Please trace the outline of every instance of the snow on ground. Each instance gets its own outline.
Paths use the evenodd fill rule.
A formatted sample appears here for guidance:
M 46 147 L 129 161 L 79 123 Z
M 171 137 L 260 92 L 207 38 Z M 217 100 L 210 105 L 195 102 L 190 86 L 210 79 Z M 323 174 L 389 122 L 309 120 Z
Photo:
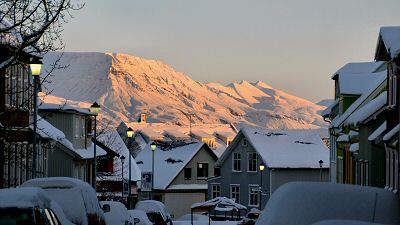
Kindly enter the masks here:
M 211 221 L 210 224 L 213 225 L 237 225 L 239 221 Z M 173 221 L 173 224 L 176 225 L 191 225 L 191 220 L 181 221 L 181 220 L 179 221 Z M 196 225 L 207 225 L 209 224 L 208 221 L 202 220 L 198 221 L 197 219 L 197 221 L 193 221 L 193 224 Z

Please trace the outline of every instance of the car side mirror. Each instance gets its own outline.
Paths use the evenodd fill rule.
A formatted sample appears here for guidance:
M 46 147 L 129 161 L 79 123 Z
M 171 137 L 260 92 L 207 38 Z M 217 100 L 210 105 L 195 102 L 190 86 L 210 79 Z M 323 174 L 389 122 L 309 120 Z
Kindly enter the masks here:
M 106 204 L 104 205 L 103 205 L 102 209 L 105 213 L 110 212 L 110 205 Z
M 136 218 L 134 218 L 134 225 L 140 222 L 140 219 Z

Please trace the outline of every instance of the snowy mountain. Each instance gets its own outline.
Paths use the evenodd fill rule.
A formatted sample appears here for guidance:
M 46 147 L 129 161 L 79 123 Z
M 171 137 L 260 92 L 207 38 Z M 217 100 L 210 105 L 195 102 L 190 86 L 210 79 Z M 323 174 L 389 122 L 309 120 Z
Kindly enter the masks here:
M 211 83 L 203 84 L 194 80 L 182 73 L 175 70 L 161 61 L 145 59 L 125 54 L 105 53 L 65 53 L 60 62 L 69 68 L 53 72 L 53 76 L 49 78 L 51 82 L 44 85 L 47 91 L 51 90 L 51 96 L 44 98 L 46 102 L 58 103 L 63 98 L 68 99 L 72 103 L 97 101 L 102 107 L 102 119 L 111 121 L 117 124 L 121 121 L 130 122 L 137 120 L 139 113 L 147 113 L 152 122 L 178 121 L 186 125 L 189 119 L 185 114 L 193 113 L 192 119 L 196 123 L 226 123 L 230 122 L 278 129 L 297 128 L 316 128 L 327 125 L 317 113 L 325 108 L 309 101 L 286 93 L 276 89 L 261 81 L 254 83 L 243 81 L 239 83 L 233 83 L 225 86 L 218 83 Z M 50 53 L 44 59 L 45 68 L 55 61 L 59 53 Z

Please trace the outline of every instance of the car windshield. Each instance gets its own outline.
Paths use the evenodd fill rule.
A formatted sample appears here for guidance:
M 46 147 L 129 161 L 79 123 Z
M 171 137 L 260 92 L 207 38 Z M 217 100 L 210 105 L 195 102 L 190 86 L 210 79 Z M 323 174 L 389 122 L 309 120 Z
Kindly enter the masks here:
M 33 215 L 33 211 L 32 209 L 12 208 L 0 208 L 0 224 L 3 225 L 28 225 L 33 224 L 34 220 Z

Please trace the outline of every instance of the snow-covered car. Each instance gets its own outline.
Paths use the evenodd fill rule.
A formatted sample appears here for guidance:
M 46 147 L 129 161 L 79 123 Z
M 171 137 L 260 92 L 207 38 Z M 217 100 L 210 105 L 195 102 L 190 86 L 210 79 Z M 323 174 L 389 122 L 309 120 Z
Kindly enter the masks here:
M 246 215 L 246 217 L 239 221 L 238 225 L 254 225 L 259 217 L 260 213 L 260 210 L 256 209 L 257 208 L 252 208 Z
M 390 191 L 380 188 L 362 186 L 317 182 L 294 182 L 281 185 L 272 195 L 256 223 L 256 225 L 273 225 L 277 224 L 294 225 L 307 225 L 316 223 L 327 224 L 340 224 L 340 221 L 352 221 L 359 222 L 357 224 L 371 223 L 392 224 L 400 224 L 400 204 L 397 195 Z M 337 220 L 326 222 L 322 223 L 324 220 Z M 345 224 L 356 224 L 350 222 Z
M 145 201 L 140 201 L 136 204 L 135 209 L 141 210 L 145 212 L 152 223 L 156 225 L 164 225 L 168 224 L 172 225 L 172 220 L 171 216 L 168 212 L 164 204 L 161 202 L 153 200 L 143 200 Z
M 104 225 L 105 223 L 104 215 L 97 198 L 95 190 L 87 183 L 75 178 L 63 177 L 52 177 L 50 178 L 39 178 L 28 180 L 20 186 L 25 187 L 37 187 L 41 188 L 56 202 L 60 205 L 68 219 L 78 225 Z
M 128 210 L 128 212 L 132 218 L 134 222 L 134 225 L 153 225 L 153 224 L 149 219 L 147 215 L 144 211 L 135 209 L 131 210 Z
M 44 224 L 65 225 L 73 225 L 65 216 L 60 206 L 54 201 L 40 188 L 14 188 L 10 189 L 0 189 L 0 224 L 5 225 L 34 225 L 38 224 L 40 225 Z
M 121 202 L 113 201 L 100 201 L 100 204 L 104 212 L 105 220 L 107 225 L 133 225 L 133 220 L 128 212 L 127 208 Z

